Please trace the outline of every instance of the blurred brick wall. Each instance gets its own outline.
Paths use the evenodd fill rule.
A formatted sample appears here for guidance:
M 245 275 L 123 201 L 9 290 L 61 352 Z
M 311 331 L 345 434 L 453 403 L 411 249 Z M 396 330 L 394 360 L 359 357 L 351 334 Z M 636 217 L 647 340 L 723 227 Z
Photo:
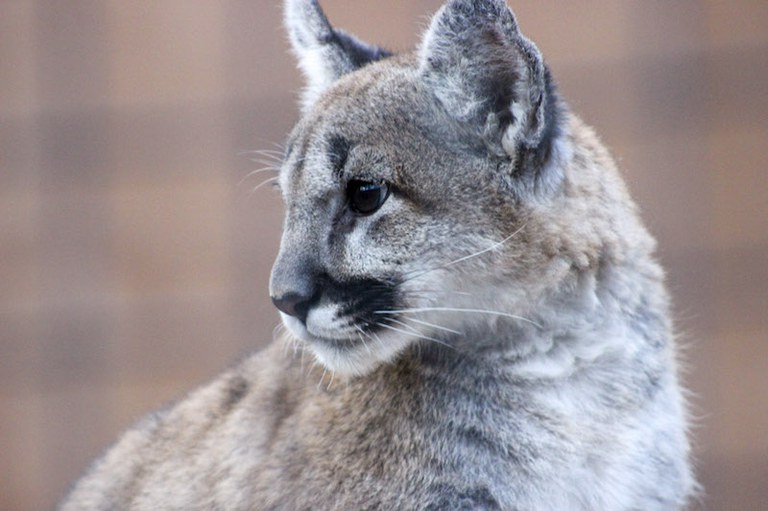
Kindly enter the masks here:
M 279 6 L 274 1 L 139 0 L 76 0 L 65 2 L 6 0 L 0 3 L 0 510 L 49 509 L 92 459 L 138 416 L 210 378 L 238 357 L 267 343 L 277 319 L 265 291 L 279 236 L 281 212 L 278 196 L 267 186 L 251 191 L 271 173 L 248 174 L 268 164 L 252 161 L 251 150 L 275 150 L 296 117 L 295 98 L 300 82 L 281 30 Z M 768 142 L 768 3 L 763 0 L 650 2 L 605 0 L 584 2 L 514 1 L 523 30 L 540 45 L 574 110 L 595 127 L 618 158 L 646 219 L 660 242 L 660 254 L 667 267 L 690 367 L 686 376 L 695 393 L 698 469 L 707 491 L 702 510 L 763 510 L 768 500 Z M 350 2 L 325 0 L 332 21 L 394 49 L 410 47 L 440 1 Z

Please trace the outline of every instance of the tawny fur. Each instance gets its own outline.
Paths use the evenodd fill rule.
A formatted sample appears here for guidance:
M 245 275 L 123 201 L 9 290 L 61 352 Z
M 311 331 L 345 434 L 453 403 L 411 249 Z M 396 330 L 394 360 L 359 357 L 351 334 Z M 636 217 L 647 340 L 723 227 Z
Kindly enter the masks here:
M 274 297 L 309 289 L 306 316 L 282 315 L 288 331 L 269 346 L 169 408 L 148 416 L 122 437 L 75 487 L 60 509 L 228 509 L 329 509 L 670 510 L 683 508 L 694 486 L 688 460 L 685 410 L 677 378 L 676 355 L 663 274 L 654 257 L 655 244 L 643 225 L 612 160 L 595 135 L 561 102 L 536 46 L 520 33 L 515 19 L 502 0 L 452 0 L 440 9 L 416 52 L 395 56 L 332 29 L 314 1 L 288 0 L 285 21 L 309 84 L 303 100 L 304 116 L 292 134 L 280 179 L 286 205 L 285 231 L 270 285 Z M 352 179 L 388 183 L 393 191 L 377 211 L 363 216 L 349 211 L 347 185 Z

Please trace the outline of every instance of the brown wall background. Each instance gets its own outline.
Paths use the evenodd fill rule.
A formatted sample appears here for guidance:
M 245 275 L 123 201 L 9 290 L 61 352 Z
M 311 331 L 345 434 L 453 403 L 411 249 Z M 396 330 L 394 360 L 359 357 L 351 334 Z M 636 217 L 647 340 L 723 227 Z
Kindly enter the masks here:
M 276 193 L 267 186 L 251 192 L 270 173 L 248 174 L 266 165 L 252 161 L 254 149 L 276 150 L 296 116 L 295 97 L 301 85 L 280 26 L 280 10 L 276 2 L 256 0 L 73 0 L 67 2 L 4 0 L 0 3 L 0 510 L 49 509 L 93 458 L 136 418 L 211 377 L 242 354 L 267 343 L 278 318 L 268 301 L 266 280 L 279 238 L 281 207 Z M 701 510 L 756 510 L 768 507 L 768 62 L 768 3 L 763 0 L 596 1 L 570 2 L 514 1 L 521 26 L 541 47 L 573 108 L 597 129 L 618 159 L 651 228 L 659 239 L 688 361 L 687 380 L 693 390 L 699 475 L 706 489 Z M 336 24 L 394 49 L 411 47 L 440 0 L 362 2 L 325 0 L 327 12 Z

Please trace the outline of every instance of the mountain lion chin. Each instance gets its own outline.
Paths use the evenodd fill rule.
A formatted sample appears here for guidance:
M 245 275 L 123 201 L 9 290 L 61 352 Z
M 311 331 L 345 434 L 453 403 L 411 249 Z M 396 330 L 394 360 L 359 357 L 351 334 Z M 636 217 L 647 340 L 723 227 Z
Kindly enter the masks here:
M 347 345 L 343 345 L 337 342 L 325 340 L 315 340 L 308 343 L 308 347 L 321 365 L 334 373 L 344 377 L 356 377 L 368 375 L 380 366 L 391 362 L 396 359 L 397 355 L 406 349 L 412 342 L 400 336 L 385 334 L 378 334 L 376 341 L 359 339 Z
M 308 315 L 306 325 L 294 317 L 282 314 L 284 324 L 293 340 L 313 354 L 317 362 L 326 369 L 341 376 L 351 377 L 367 375 L 379 366 L 390 362 L 409 345 L 413 342 L 407 335 L 399 335 L 395 332 L 369 330 L 365 328 L 340 321 L 344 328 L 334 328 L 334 322 L 321 323 L 318 319 L 327 316 L 321 312 L 314 316 L 311 311 Z

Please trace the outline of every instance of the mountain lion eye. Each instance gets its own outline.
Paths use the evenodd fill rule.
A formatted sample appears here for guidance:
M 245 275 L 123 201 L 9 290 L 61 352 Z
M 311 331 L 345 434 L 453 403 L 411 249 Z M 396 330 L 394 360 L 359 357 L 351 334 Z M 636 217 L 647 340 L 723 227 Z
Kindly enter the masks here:
M 367 215 L 371 214 L 380 208 L 388 197 L 390 189 L 386 183 L 380 183 L 358 180 L 351 180 L 347 186 L 347 196 L 351 209 L 355 212 L 362 215 Z

